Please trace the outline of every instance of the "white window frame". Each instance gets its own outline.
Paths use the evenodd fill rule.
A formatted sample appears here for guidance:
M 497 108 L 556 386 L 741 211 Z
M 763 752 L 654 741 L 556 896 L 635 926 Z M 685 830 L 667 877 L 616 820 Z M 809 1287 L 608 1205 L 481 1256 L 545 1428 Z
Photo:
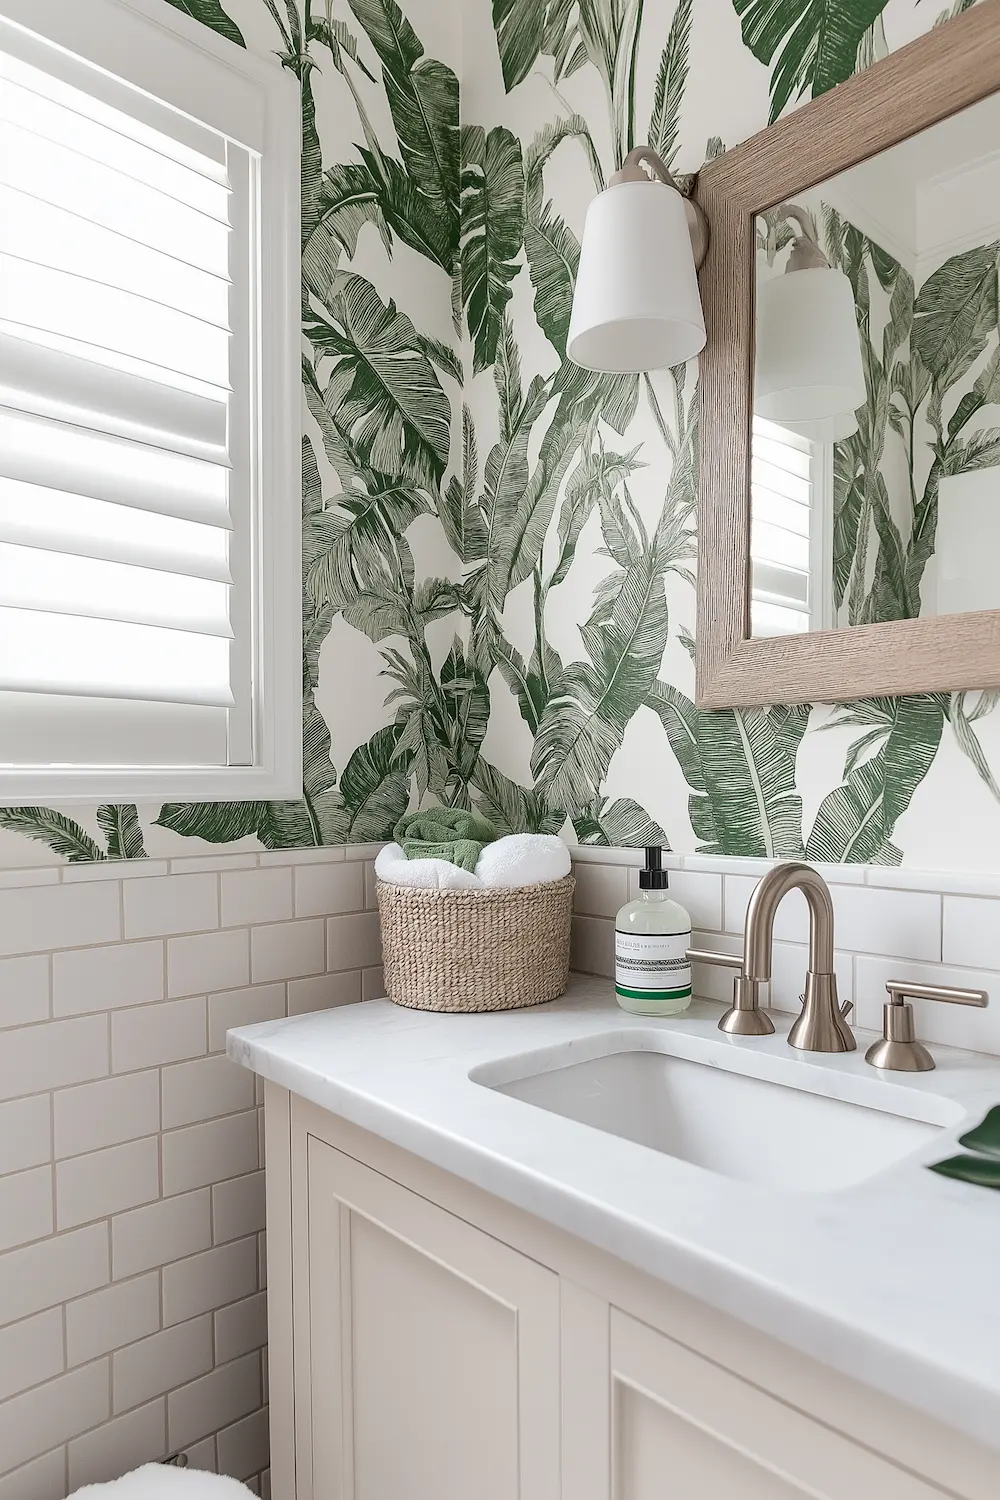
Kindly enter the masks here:
M 258 251 L 262 292 L 253 351 L 257 372 L 252 461 L 256 466 L 250 573 L 253 625 L 234 646 L 252 654 L 251 683 L 252 763 L 215 767 L 0 767 L 0 805 L 58 802 L 296 799 L 302 791 L 301 619 L 300 104 L 297 81 L 278 61 L 241 49 L 162 0 L 0 0 L 1 15 L 155 96 L 164 98 L 163 59 L 168 53 L 184 65 L 173 68 L 167 102 L 260 154 Z M 226 87 L 219 91 L 219 65 L 229 72 Z

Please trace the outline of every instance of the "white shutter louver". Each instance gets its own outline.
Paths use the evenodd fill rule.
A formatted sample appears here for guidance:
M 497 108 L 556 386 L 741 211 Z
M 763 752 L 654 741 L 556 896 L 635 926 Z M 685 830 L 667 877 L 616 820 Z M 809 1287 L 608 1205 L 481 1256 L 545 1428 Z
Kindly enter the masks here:
M 230 224 L 248 220 L 248 207 L 231 201 L 249 177 L 244 149 L 181 116 L 177 139 L 102 99 L 97 68 L 93 95 L 7 50 L 10 29 L 0 29 L 0 763 L 14 763 L 91 700 L 98 700 L 88 722 L 105 726 L 102 763 L 142 764 L 227 765 L 245 758 L 250 737 L 247 693 L 234 694 L 232 662 L 233 577 L 248 572 L 234 561 L 233 506 L 248 514 L 247 496 L 236 495 L 229 443 L 234 427 L 234 393 L 232 307 L 240 308 L 238 246 Z M 102 735 L 83 734 L 78 756 L 91 764 Z M 164 705 L 177 705 L 184 734 L 172 738 Z M 55 762 L 75 764 L 73 736 L 68 733 Z
M 819 624 L 814 620 L 816 583 L 813 573 L 815 523 L 813 461 L 810 443 L 761 418 L 753 417 L 751 480 L 752 504 L 751 535 L 751 635 L 758 637 L 805 633 Z

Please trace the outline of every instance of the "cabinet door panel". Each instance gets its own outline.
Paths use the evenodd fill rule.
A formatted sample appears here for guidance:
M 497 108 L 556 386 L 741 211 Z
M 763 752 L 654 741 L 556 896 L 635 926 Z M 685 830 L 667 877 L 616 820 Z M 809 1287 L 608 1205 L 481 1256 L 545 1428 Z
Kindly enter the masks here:
M 310 1139 L 308 1165 L 312 1500 L 528 1500 L 553 1500 L 559 1490 L 559 1295 L 556 1275 L 450 1214 L 316 1139 Z
M 611 1318 L 612 1500 L 715 1500 L 738 1496 L 743 1500 L 856 1500 L 861 1496 L 889 1500 L 942 1500 L 944 1492 L 660 1333 L 613 1308 Z

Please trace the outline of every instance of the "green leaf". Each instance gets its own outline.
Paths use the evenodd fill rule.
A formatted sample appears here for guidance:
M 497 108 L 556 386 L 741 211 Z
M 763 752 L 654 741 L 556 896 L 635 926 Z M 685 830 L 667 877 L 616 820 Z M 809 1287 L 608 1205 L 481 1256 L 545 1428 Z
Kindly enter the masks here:
M 333 367 L 322 400 L 335 414 L 336 424 L 364 465 L 381 473 L 397 475 L 420 486 L 434 487 L 440 483 L 447 463 L 450 443 L 450 406 L 410 320 L 391 302 L 383 303 L 372 285 L 360 275 L 344 275 L 340 290 L 327 303 L 328 316 L 308 322 L 305 329 L 320 358 L 330 358 Z
M 884 9 L 886 0 L 733 0 L 736 11 L 741 18 L 743 41 L 759 61 L 769 65 L 778 56 L 771 77 L 771 123 L 776 120 L 791 100 L 807 93 L 815 97 L 849 78 L 855 70 L 859 45 L 864 35 Z
M 418 516 L 430 513 L 430 506 L 420 492 L 401 486 L 377 491 L 370 495 L 340 495 L 337 508 L 325 510 L 313 518 L 308 530 L 311 565 L 306 579 L 309 595 L 316 605 L 341 609 L 356 602 L 358 594 L 392 586 L 394 576 L 391 561 L 396 542 Z
M 663 579 L 653 548 L 640 564 L 624 571 L 614 602 L 596 606 L 583 631 L 591 662 L 571 662 L 555 683 L 535 739 L 531 760 L 537 788 L 551 801 L 565 807 L 571 813 L 588 806 L 605 779 L 612 757 L 622 744 L 626 727 L 654 684 L 666 644 L 668 619 Z
M 550 834 L 558 834 L 565 821 L 565 813 L 559 809 L 550 807 L 546 800 L 536 792 L 522 787 L 503 774 L 480 755 L 469 779 L 478 795 L 479 811 L 497 826 L 498 835 L 526 832 Z
M 466 592 L 476 616 L 475 629 L 478 634 L 490 627 L 504 608 L 510 577 L 510 556 L 524 525 L 516 519 L 529 482 L 528 447 L 533 427 L 549 401 L 549 384 L 536 376 L 523 400 L 513 401 L 520 389 L 510 383 L 517 364 L 512 360 L 497 360 L 495 375 L 501 402 L 501 425 L 499 441 L 489 451 L 484 470 L 484 488 L 479 507 L 481 523 L 466 540 L 477 544 L 467 548 L 467 561 L 477 564 L 465 583 Z
M 521 716 L 533 736 L 536 734 L 548 699 L 548 693 L 537 669 L 532 671 L 515 647 L 498 632 L 494 649 L 495 663 L 517 700 Z
M 941 477 L 971 472 L 982 469 L 991 469 L 1000 464 L 1000 429 L 993 428 L 976 431 L 967 440 L 950 442 L 941 465 Z
M 220 0 L 167 0 L 175 8 L 210 28 L 233 43 L 245 48 L 245 41 L 239 28 L 223 9 Z
M 795 790 L 795 763 L 767 708 L 716 712 L 699 711 L 697 725 L 698 749 L 721 852 L 755 857 L 776 858 L 802 856 L 802 802 Z
M 34 839 L 45 844 L 56 853 L 63 856 L 72 863 L 104 860 L 107 856 L 95 841 L 72 819 L 52 809 L 35 806 L 0 807 L 0 828 Z
M 928 1169 L 941 1175 L 973 1185 L 996 1189 L 1000 1187 L 1000 1160 L 990 1158 L 967 1155 L 957 1155 L 938 1163 L 930 1164 Z
M 393 636 L 407 636 L 410 622 L 406 607 L 406 601 L 396 592 L 377 592 L 373 590 L 367 590 L 342 609 L 343 617 L 350 625 L 377 644 Z
M 570 116 L 552 123 L 537 134 L 525 155 L 525 211 L 524 242 L 534 294 L 536 321 L 561 358 L 565 359 L 573 296 L 580 255 L 579 243 L 562 218 L 555 214 L 551 202 L 543 202 L 543 170 L 552 153 L 564 139 L 575 136 L 587 141 L 597 186 L 603 188 L 603 179 L 586 124 L 580 116 Z
M 645 700 L 660 718 L 690 792 L 689 815 L 703 852 L 772 858 L 802 856 L 801 799 L 795 792 L 795 754 L 809 715 L 803 708 L 703 711 L 675 687 L 656 681 Z
M 573 818 L 578 839 L 583 844 L 617 847 L 657 846 L 669 848 L 669 842 L 663 829 L 653 821 L 641 806 L 633 798 L 623 798 L 610 803 L 604 801 L 585 814 Z
M 305 247 L 315 229 L 319 216 L 318 202 L 322 173 L 322 154 L 317 125 L 311 73 L 312 63 L 306 54 L 302 53 L 289 58 L 283 58 L 283 62 L 299 80 L 301 96 L 301 144 L 300 162 L 301 244 Z
M 584 150 L 597 192 L 605 188 L 604 175 L 587 120 L 576 112 L 546 123 L 540 128 L 524 151 L 524 166 L 528 213 L 537 211 L 543 195 L 542 180 L 543 169 L 558 146 L 567 139 L 577 139 Z
M 114 860 L 145 858 L 143 836 L 135 805 L 120 805 L 102 805 L 97 808 L 98 823 L 106 838 L 108 859 Z
M 678 0 L 661 58 L 655 87 L 653 111 L 649 132 L 649 143 L 668 167 L 672 166 L 679 142 L 681 107 L 688 74 L 692 13 L 692 0 Z
M 457 223 L 441 213 L 433 201 L 418 189 L 401 163 L 385 153 L 374 142 L 372 149 L 362 149 L 359 153 L 377 191 L 380 209 L 386 224 L 405 244 L 450 273 L 456 263 L 457 243 Z
M 459 227 L 458 185 L 459 181 L 459 90 L 457 76 L 441 62 L 425 58 L 421 42 L 394 0 L 349 0 L 351 10 L 366 32 L 382 64 L 384 85 L 404 164 L 414 184 L 448 226 L 449 243 L 457 250 Z
M 885 747 L 883 763 L 885 785 L 884 808 L 886 836 L 891 838 L 900 817 L 909 807 L 914 794 L 928 772 L 937 754 L 943 732 L 944 712 L 941 699 L 936 695 L 925 694 L 894 700 L 894 722 Z
M 885 622 L 909 618 L 919 613 L 919 600 L 915 601 L 916 608 L 911 607 L 906 586 L 905 549 L 898 529 L 890 514 L 888 493 L 882 471 L 876 470 L 871 488 L 871 508 L 879 543 L 873 580 L 868 595 L 865 617 L 861 623 Z
M 596 414 L 588 426 L 582 442 L 579 463 L 567 482 L 559 514 L 557 532 L 560 549 L 558 561 L 549 580 L 549 589 L 555 587 L 565 579 L 574 558 L 578 539 L 596 504 L 612 497 L 617 487 L 643 466 L 637 446 L 625 455 L 606 451 L 598 438 Z M 630 556 L 622 565 L 627 566 Z
M 320 221 L 303 249 L 303 277 L 310 289 L 324 302 L 327 298 L 341 255 L 352 257 L 356 256 L 359 232 L 367 224 L 376 224 L 384 241 L 388 243 L 388 231 L 382 212 L 380 186 L 365 163 L 346 163 L 333 166 L 325 173 L 318 195 Z
M 614 130 L 613 151 L 615 166 L 620 166 L 627 151 L 637 143 L 635 136 L 635 97 L 636 56 L 643 0 L 577 0 L 575 25 L 589 61 L 600 75 L 604 84 L 609 116 Z
M 660 719 L 687 785 L 697 794 L 706 794 L 706 786 L 698 739 L 698 723 L 700 712 L 692 701 L 673 685 L 655 681 L 645 701 Z
M 819 808 L 806 845 L 806 858 L 813 860 L 841 863 L 869 863 L 894 865 L 901 863 L 901 854 L 886 838 L 883 806 L 884 774 L 877 756 L 851 768 L 844 782 L 824 798 Z
M 532 575 L 539 562 L 560 489 L 574 455 L 578 450 L 592 415 L 583 405 L 563 396 L 540 442 L 538 460 L 519 500 L 504 560 L 506 572 L 504 594 Z
M 529 74 L 542 48 L 546 19 L 546 0 L 493 0 L 492 14 L 500 58 L 505 89 L 508 93 Z
M 973 722 L 985 712 L 992 712 L 998 700 L 997 693 L 980 695 L 980 703 L 971 715 L 966 708 L 966 698 L 972 695 L 965 693 L 956 693 L 951 700 L 950 719 L 958 746 L 971 762 L 979 776 L 995 799 L 1000 803 L 1000 788 L 973 728 Z
M 308 9 L 305 17 L 307 40 L 319 42 L 329 48 L 338 71 L 347 76 L 342 54 L 347 55 L 370 82 L 377 83 L 377 79 L 368 68 L 361 57 L 356 39 L 344 21 L 331 16 L 328 23 L 327 18 L 309 14 Z
M 1000 1106 L 993 1106 L 979 1124 L 959 1138 L 959 1144 L 973 1151 L 1000 1159 Z
M 524 228 L 524 178 L 520 141 L 505 127 L 495 127 L 487 133 L 479 126 L 465 126 L 462 131 L 462 293 L 474 346 L 474 371 L 482 371 L 494 363 L 504 311 L 511 297 L 511 283 L 516 275 Z
M 916 297 L 912 335 L 912 343 L 935 383 L 943 389 L 953 386 L 968 370 L 985 349 L 990 335 L 997 327 L 998 310 L 997 289 L 997 258 L 1000 242 L 992 242 L 952 256 L 925 281 Z
M 942 700 L 936 695 L 919 695 L 908 699 L 860 701 L 838 717 L 830 727 L 846 723 L 875 724 L 862 738 L 867 747 L 884 735 L 884 747 L 875 755 L 859 764 L 855 746 L 849 756 L 844 783 L 823 798 L 807 843 L 806 857 L 820 861 L 896 865 L 902 860 L 900 851 L 891 841 L 897 822 L 910 805 L 915 792 L 933 763 L 942 735 L 944 716 Z
M 269 803 L 264 802 L 235 802 L 231 803 L 202 803 L 164 804 L 153 823 L 186 837 L 197 837 L 213 844 L 234 842 L 250 836 L 258 837 L 261 824 L 267 820 Z
M 469 407 L 463 404 L 463 469 L 461 479 L 453 475 L 439 497 L 438 515 L 449 543 L 456 555 L 465 563 L 485 556 L 485 528 L 482 514 L 476 502 L 476 488 L 478 480 L 478 454 L 474 421 Z
M 985 368 L 974 382 L 972 390 L 963 395 L 948 426 L 948 434 L 949 444 L 977 411 L 981 410 L 983 406 L 1000 404 L 1000 345 L 997 346 Z
M 565 358 L 575 281 L 579 265 L 580 243 L 561 217 L 555 213 L 551 202 L 546 202 L 533 214 L 529 213 L 524 226 L 524 243 L 534 295 L 535 316 L 540 328 L 561 358 Z
M 450 759 L 459 782 L 467 783 L 479 754 L 479 749 L 487 731 L 490 715 L 490 693 L 485 679 L 471 659 L 467 660 L 461 642 L 456 638 L 441 668 L 440 677 L 441 691 L 449 726 Z
M 454 381 L 457 385 L 462 386 L 464 379 L 464 373 L 461 359 L 456 350 L 442 340 L 424 333 L 418 333 L 417 338 L 420 349 L 437 369 Z
M 409 804 L 409 763 L 413 757 L 398 754 L 403 725 L 395 724 L 378 731 L 363 745 L 354 751 L 344 768 L 340 788 L 346 815 L 345 833 L 347 842 L 374 842 L 390 839 L 395 825 L 406 811 Z

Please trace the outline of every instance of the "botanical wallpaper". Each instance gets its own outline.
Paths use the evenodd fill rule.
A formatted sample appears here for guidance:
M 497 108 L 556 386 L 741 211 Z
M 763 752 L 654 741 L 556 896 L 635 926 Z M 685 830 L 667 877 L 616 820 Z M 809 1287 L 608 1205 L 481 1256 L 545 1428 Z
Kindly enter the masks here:
M 170 0 L 237 43 L 277 54 L 303 86 L 303 797 L 299 802 L 107 807 L 86 816 L 30 807 L 0 811 L 0 862 L 131 857 L 235 843 L 273 848 L 384 839 L 405 807 L 426 799 L 479 807 L 505 829 L 546 829 L 589 844 L 667 843 L 681 851 L 995 869 L 1000 841 L 1000 719 L 992 697 L 973 693 L 707 714 L 693 705 L 694 537 L 699 421 L 695 365 L 643 378 L 590 376 L 566 360 L 565 345 L 585 207 L 634 144 L 647 141 L 682 173 L 945 18 L 904 0 L 491 0 L 356 0 L 216 0 Z M 936 479 L 984 436 L 966 431 L 975 410 L 996 405 L 996 245 L 984 252 L 975 294 L 968 265 L 938 295 L 913 288 L 848 226 L 836 250 L 860 297 L 889 297 L 865 355 L 873 416 L 837 457 L 840 594 L 861 617 L 873 593 L 907 614 L 933 537 Z M 858 481 L 877 472 L 886 438 L 912 435 L 932 431 L 912 523 L 892 520 Z M 949 395 L 964 377 L 976 377 L 955 408 Z

